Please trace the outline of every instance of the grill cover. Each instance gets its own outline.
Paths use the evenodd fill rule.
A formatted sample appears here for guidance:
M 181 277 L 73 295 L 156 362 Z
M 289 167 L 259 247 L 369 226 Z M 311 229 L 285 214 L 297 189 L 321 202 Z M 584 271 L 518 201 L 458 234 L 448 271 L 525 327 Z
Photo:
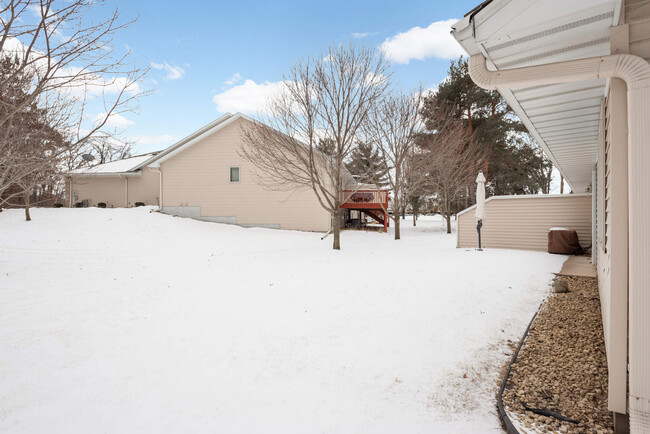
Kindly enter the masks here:
M 548 252 L 558 254 L 578 254 L 582 252 L 577 233 L 575 230 L 568 229 L 556 230 L 558 229 L 553 229 L 548 232 Z

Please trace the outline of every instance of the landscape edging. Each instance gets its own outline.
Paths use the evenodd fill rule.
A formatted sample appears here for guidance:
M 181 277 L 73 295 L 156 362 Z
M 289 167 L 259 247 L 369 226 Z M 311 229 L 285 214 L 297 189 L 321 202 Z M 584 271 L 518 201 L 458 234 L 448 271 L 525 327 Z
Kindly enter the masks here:
M 521 434 L 514 425 L 508 416 L 503 405 L 502 398 L 511 370 L 512 366 L 516 360 L 519 353 L 534 321 L 543 306 L 544 302 L 542 302 L 533 316 L 527 327 L 511 360 L 509 363 L 497 395 L 497 406 L 499 414 L 508 434 Z

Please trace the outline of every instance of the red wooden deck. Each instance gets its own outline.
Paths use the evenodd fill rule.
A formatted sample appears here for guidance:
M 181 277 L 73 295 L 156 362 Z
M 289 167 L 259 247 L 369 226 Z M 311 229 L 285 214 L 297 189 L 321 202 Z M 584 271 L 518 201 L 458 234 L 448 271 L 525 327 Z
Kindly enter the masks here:
M 345 190 L 341 192 L 341 203 L 340 208 L 345 209 L 357 210 L 363 212 L 384 226 L 386 232 L 389 225 L 388 208 L 388 191 L 384 190 Z

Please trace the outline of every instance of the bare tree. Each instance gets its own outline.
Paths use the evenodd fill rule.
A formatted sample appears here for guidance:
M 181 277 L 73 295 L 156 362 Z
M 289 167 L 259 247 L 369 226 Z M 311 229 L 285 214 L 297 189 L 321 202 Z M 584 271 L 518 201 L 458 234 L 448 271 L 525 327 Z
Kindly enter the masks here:
M 386 93 L 389 82 L 388 63 L 377 50 L 350 45 L 349 47 L 332 46 L 321 56 L 300 61 L 293 66 L 285 79 L 283 88 L 269 103 L 265 123 L 257 123 L 243 130 L 244 144 L 240 154 L 257 168 L 256 177 L 265 187 L 274 190 L 293 190 L 300 187 L 311 189 L 315 194 L 321 206 L 331 214 L 333 219 L 333 249 L 340 249 L 341 204 L 344 200 L 343 191 L 350 188 L 354 189 L 355 182 L 345 167 L 345 163 L 354 147 L 355 140 L 372 107 L 381 102 Z
M 400 240 L 400 212 L 407 204 L 409 196 L 417 190 L 422 188 L 426 182 L 426 172 L 423 165 L 424 160 L 417 146 L 417 142 L 422 126 L 419 115 L 422 91 L 421 90 L 411 95 L 404 93 L 394 93 L 387 97 L 380 103 L 373 106 L 363 130 L 368 143 L 372 143 L 379 151 L 385 166 L 389 168 L 386 178 L 393 195 L 393 212 L 392 216 L 395 226 L 395 239 Z
M 438 120 L 439 124 L 437 131 L 422 136 L 421 146 L 426 152 L 426 166 L 429 174 L 428 185 L 432 192 L 436 195 L 439 209 L 446 221 L 447 233 L 451 233 L 451 215 L 457 212 L 455 205 L 463 195 L 467 193 L 467 187 L 474 179 L 484 157 L 486 153 L 472 139 L 472 135 L 467 126 L 457 119 L 445 112 L 440 112 Z
M 116 134 L 109 122 L 111 116 L 134 110 L 138 99 L 143 93 L 138 86 L 146 71 L 128 63 L 129 53 L 118 55 L 112 47 L 113 35 L 133 22 L 121 22 L 116 10 L 108 18 L 98 21 L 88 15 L 91 9 L 101 6 L 102 1 L 86 0 L 7 0 L 0 2 L 0 59 L 2 63 L 0 74 L 0 95 L 13 95 L 0 101 L 0 205 L 19 192 L 4 194 L 15 186 L 29 184 L 28 179 L 38 179 L 46 167 L 60 168 L 64 159 L 80 154 L 79 150 L 88 147 L 91 140 Z M 60 145 L 37 158 L 25 159 L 24 144 L 12 139 L 29 133 L 29 125 L 20 124 L 35 107 L 43 111 L 46 125 L 60 133 L 64 138 Z

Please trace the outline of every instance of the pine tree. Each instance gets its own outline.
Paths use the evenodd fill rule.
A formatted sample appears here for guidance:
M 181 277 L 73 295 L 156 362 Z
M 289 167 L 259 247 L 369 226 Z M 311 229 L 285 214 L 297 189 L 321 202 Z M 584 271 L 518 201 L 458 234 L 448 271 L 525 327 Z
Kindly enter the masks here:
M 475 171 L 482 170 L 487 178 L 486 191 L 487 195 L 520 194 L 532 194 L 547 191 L 549 182 L 551 164 L 534 142 L 519 119 L 498 92 L 485 90 L 474 84 L 469 75 L 467 59 L 460 58 L 451 62 L 447 78 L 439 87 L 438 91 L 425 97 L 422 112 L 427 130 L 434 131 L 439 127 L 441 113 L 451 113 L 463 121 L 475 141 L 485 151 L 485 156 Z M 464 208 L 474 203 L 474 185 L 468 185 L 464 199 Z
M 383 187 L 387 185 L 387 174 L 388 170 L 385 165 L 378 150 L 371 145 L 363 142 L 359 142 L 351 154 L 350 161 L 345 165 L 351 174 L 355 177 L 358 182 L 366 184 L 374 184 L 379 187 Z

